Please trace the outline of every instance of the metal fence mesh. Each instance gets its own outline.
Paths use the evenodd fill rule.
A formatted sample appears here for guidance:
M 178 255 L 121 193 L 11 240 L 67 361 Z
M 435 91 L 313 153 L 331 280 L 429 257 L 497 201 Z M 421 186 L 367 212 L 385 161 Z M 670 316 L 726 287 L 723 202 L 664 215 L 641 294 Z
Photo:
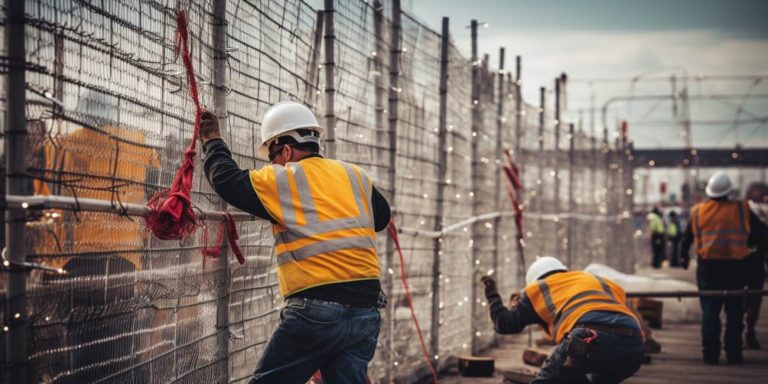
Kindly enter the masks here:
M 309 105 L 324 122 L 334 121 L 336 157 L 365 167 L 395 208 L 416 315 L 437 363 L 490 346 L 495 338 L 478 278 L 494 272 L 504 295 L 522 287 L 516 232 L 501 167 L 501 148 L 512 149 L 523 174 L 525 213 L 525 261 L 528 265 L 536 255 L 558 255 L 578 269 L 595 260 L 628 272 L 634 263 L 630 234 L 631 195 L 608 192 L 631 188 L 631 172 L 626 154 L 599 143 L 578 129 L 571 138 L 566 122 L 555 122 L 551 107 L 518 102 L 519 89 L 509 73 L 490 69 L 487 62 L 468 59 L 452 41 L 441 59 L 441 35 L 414 17 L 387 3 L 337 0 L 333 4 L 333 35 L 328 39 L 328 17 L 302 1 L 226 1 L 223 17 L 213 13 L 218 1 L 67 2 L 39 0 L 26 3 L 27 177 L 35 195 L 103 200 L 113 206 L 113 213 L 56 209 L 30 209 L 26 222 L 26 259 L 41 266 L 66 269 L 66 275 L 35 268 L 28 273 L 24 297 L 12 296 L 2 279 L 4 325 L 26 333 L 30 382 L 176 382 L 247 382 L 278 319 L 281 299 L 274 270 L 271 229 L 266 221 L 242 221 L 237 224 L 246 265 L 202 258 L 200 249 L 214 242 L 218 223 L 210 220 L 183 241 L 163 241 L 150 236 L 141 218 L 119 213 L 125 204 L 143 204 L 155 191 L 169 185 L 192 135 L 192 110 L 182 66 L 174 50 L 176 6 L 189 13 L 192 49 L 203 105 L 221 110 L 224 137 L 241 168 L 257 168 L 265 164 L 254 155 L 260 139 L 260 119 L 270 104 L 291 98 Z M 390 300 L 370 375 L 375 382 L 411 380 L 427 372 L 399 279 L 399 263 L 383 233 L 378 239 L 384 286 Z M 199 161 L 193 186 L 193 203 L 202 211 L 219 211 L 227 208 L 203 179 Z M 447 60 L 446 124 L 439 126 L 441 60 Z M 25 299 L 30 322 L 15 324 L 8 302 Z M 225 28 L 225 46 L 215 46 L 216 28 Z M 333 58 L 324 54 L 328 41 L 333 41 Z M 328 65 L 332 65 L 333 89 L 328 88 Z M 0 333 L 0 343 L 6 351 L 6 333 Z M 472 221 L 466 219 L 486 213 L 488 218 Z M 333 109 L 325 98 L 333 90 Z

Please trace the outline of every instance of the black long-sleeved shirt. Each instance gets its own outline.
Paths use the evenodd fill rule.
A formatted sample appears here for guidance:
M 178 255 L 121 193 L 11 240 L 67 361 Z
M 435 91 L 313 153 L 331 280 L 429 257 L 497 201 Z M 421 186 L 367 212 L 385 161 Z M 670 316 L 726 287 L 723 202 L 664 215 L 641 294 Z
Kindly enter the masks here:
M 225 142 L 220 139 L 213 139 L 205 143 L 203 147 L 206 157 L 204 165 L 205 174 L 209 182 L 216 192 L 220 196 L 229 204 L 253 215 L 268 220 L 274 224 L 276 220 L 270 215 L 258 197 L 251 183 L 249 170 L 239 168 Z M 308 289 L 297 293 L 291 296 L 310 298 L 336 302 L 356 306 L 366 307 L 375 305 L 381 291 L 380 281 L 375 279 L 323 285 Z M 373 187 L 371 202 L 374 219 L 374 227 L 377 232 L 384 230 L 390 222 L 391 212 L 389 204 L 377 189 Z M 321 155 L 314 154 L 305 158 L 317 157 Z
M 495 331 L 501 334 L 513 334 L 520 333 L 527 325 L 536 324 L 540 324 L 546 327 L 547 323 L 539 317 L 535 311 L 531 302 L 525 293 L 523 293 L 516 307 L 509 309 L 505 307 L 499 294 L 494 294 L 487 297 L 489 303 L 491 319 L 494 325 Z
M 765 253 L 768 249 L 768 226 L 760 220 L 758 216 L 754 212 L 750 211 L 749 219 L 750 221 L 750 232 L 748 236 L 748 246 L 757 248 L 759 253 Z M 680 251 L 680 259 L 684 265 L 688 265 L 690 258 L 690 249 L 695 239 L 692 226 L 692 219 L 689 219 L 682 240 Z M 724 201 L 727 199 L 720 199 L 717 201 Z

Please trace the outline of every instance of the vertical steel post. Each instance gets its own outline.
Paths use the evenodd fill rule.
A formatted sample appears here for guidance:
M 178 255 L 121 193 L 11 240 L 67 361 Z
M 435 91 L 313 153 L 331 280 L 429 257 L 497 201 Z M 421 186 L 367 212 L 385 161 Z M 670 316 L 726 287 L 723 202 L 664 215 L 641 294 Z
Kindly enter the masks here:
M 604 158 L 604 194 L 603 199 L 605 207 L 606 216 L 610 216 L 612 208 L 611 197 L 611 172 L 610 174 L 611 155 L 608 137 L 608 131 L 607 127 L 604 127 L 603 134 L 603 151 L 602 151 Z M 603 232 L 602 245 L 603 251 L 606 256 L 606 264 L 614 268 L 617 266 L 612 261 L 614 258 L 608 247 L 612 242 L 612 231 L 613 225 L 608 221 Z
M 325 152 L 327 157 L 332 159 L 336 158 L 335 105 L 334 106 L 335 94 L 335 56 L 334 49 L 335 39 L 334 16 L 335 11 L 334 6 L 334 0 L 324 0 L 324 13 L 325 17 L 324 24 L 324 36 L 325 58 L 324 66 L 325 72 L 325 87 L 324 91 L 325 99 Z
M 471 20 L 471 45 L 472 49 L 471 64 L 471 106 L 472 110 L 471 117 L 471 153 L 470 157 L 471 167 L 471 194 L 472 204 L 471 215 L 475 216 L 477 212 L 474 193 L 478 184 L 477 180 L 476 163 L 478 150 L 479 132 L 481 121 L 479 105 L 479 76 L 480 64 L 478 61 L 477 20 Z M 470 251 L 471 290 L 471 305 L 469 306 L 471 313 L 471 351 L 473 355 L 478 352 L 477 338 L 477 327 L 475 315 L 477 307 L 478 289 L 476 281 L 477 273 L 477 267 L 474 260 L 479 256 L 475 253 L 476 245 L 473 241 Z M 470 239 L 475 240 L 476 236 L 475 225 L 471 225 Z
M 561 80 L 559 76 L 555 81 L 554 131 L 554 194 L 555 198 L 553 204 L 555 215 L 560 219 L 554 224 L 555 230 L 556 248 L 555 250 L 556 254 L 561 254 L 563 250 L 563 242 L 561 236 L 562 220 L 559 216 L 561 212 L 560 183 L 560 131 L 561 123 L 560 119 L 561 109 Z M 570 268 L 572 266 L 566 265 Z
M 538 160 L 537 197 L 536 211 L 539 215 L 543 213 L 543 206 L 542 201 L 544 197 L 544 185 L 543 181 L 544 175 L 544 166 L 547 162 L 544 160 L 544 138 L 546 110 L 546 91 L 545 87 L 540 87 L 540 93 L 538 115 L 538 134 L 537 138 L 538 142 Z M 538 255 L 540 255 L 544 247 L 544 237 L 543 220 L 541 216 L 537 220 L 537 229 L 536 227 L 538 248 L 537 249 Z
M 224 135 L 231 134 L 228 129 L 227 90 L 226 78 L 227 68 L 227 54 L 226 50 L 227 42 L 226 0 L 213 0 L 212 44 L 213 54 L 213 102 L 214 112 L 218 118 Z M 217 331 L 216 344 L 216 358 L 224 361 L 222 372 L 225 376 L 223 382 L 229 382 L 229 323 L 230 291 L 231 277 L 229 271 L 229 258 L 226 257 L 228 250 L 224 249 L 223 254 L 216 262 L 217 269 L 215 273 L 219 276 L 217 290 L 217 306 L 216 327 Z M 218 208 L 226 210 L 226 204 L 222 201 Z M 229 142 L 232 142 L 231 135 Z
M 492 166 L 495 171 L 494 198 L 494 211 L 498 213 L 501 209 L 501 200 L 503 184 L 501 178 L 501 166 L 502 151 L 504 136 L 504 131 L 503 127 L 504 123 L 504 79 L 505 47 L 499 48 L 499 66 L 498 73 L 496 77 L 498 84 L 497 96 L 496 137 L 496 144 Z M 493 254 L 492 267 L 498 277 L 499 269 L 500 241 L 500 226 L 502 221 L 499 217 L 494 219 L 493 234 Z
M 375 0 L 373 4 L 373 18 L 374 28 L 375 50 L 372 58 L 375 74 L 374 84 L 375 86 L 375 126 L 377 134 L 377 143 L 381 143 L 385 142 L 386 136 L 386 129 L 384 126 L 385 113 L 386 109 L 385 104 L 384 74 L 383 73 L 384 69 L 383 58 L 384 51 L 383 24 L 384 18 L 383 5 L 381 0 Z M 379 157 L 378 161 L 383 161 L 386 157 L 386 150 L 380 150 L 376 152 Z
M 397 209 L 396 192 L 397 174 L 396 170 L 397 160 L 397 150 L 399 89 L 401 46 L 401 5 L 400 0 L 393 0 L 391 9 L 390 62 L 388 106 L 389 162 L 389 185 L 391 189 L 390 204 Z M 390 372 L 393 368 L 394 360 L 393 350 L 394 344 L 394 317 L 395 313 L 394 282 L 391 274 L 387 274 L 386 282 L 391 304 L 387 306 L 386 314 L 387 320 L 387 340 L 386 344 L 388 360 L 387 376 L 386 381 L 391 383 L 392 379 Z M 394 249 L 392 239 L 387 240 L 386 259 L 387 267 L 394 269 Z
M 316 19 L 315 32 L 312 49 L 312 55 L 308 70 L 307 77 L 309 84 L 306 91 L 305 102 L 314 110 L 317 106 L 318 101 L 319 75 L 318 63 L 320 59 L 321 49 L 323 41 L 324 19 L 324 12 L 320 10 L 316 12 Z
M 574 214 L 574 186 L 573 184 L 575 179 L 574 175 L 575 165 L 575 134 L 574 125 L 572 122 L 569 126 L 569 154 L 568 152 L 569 164 L 568 213 L 572 215 Z M 573 250 L 574 246 L 573 241 L 573 228 L 575 224 L 575 216 L 570 216 L 567 222 L 568 223 L 567 232 L 567 258 L 569 269 L 573 264 Z
M 440 56 L 439 105 L 438 151 L 437 177 L 436 212 L 434 230 L 439 231 L 443 226 L 443 219 L 444 199 L 446 183 L 448 154 L 447 149 L 447 106 L 449 51 L 450 46 L 449 23 L 449 18 L 443 16 L 442 21 L 441 48 Z M 439 356 L 440 303 L 441 299 L 440 282 L 441 270 L 442 238 L 434 239 L 433 246 L 432 297 L 431 339 L 430 344 L 432 356 Z M 437 359 L 432 360 L 437 364 Z
M 12 195 L 28 195 L 32 193 L 28 180 L 25 176 L 27 143 L 25 71 L 26 60 L 25 43 L 25 1 L 5 0 L 6 12 L 5 41 L 9 64 L 6 80 L 6 114 L 5 131 L 6 193 Z M 8 208 L 6 212 L 5 236 L 6 240 L 6 256 L 12 267 L 7 274 L 7 292 L 3 326 L 8 328 L 5 340 L 5 383 L 27 383 L 27 333 L 28 319 L 26 298 L 27 290 L 27 271 L 13 266 L 26 261 L 26 252 L 25 213 L 23 209 Z
M 513 85 L 515 101 L 515 139 L 514 150 L 515 156 L 518 161 L 521 180 L 526 169 L 527 155 L 523 153 L 522 136 L 523 138 L 522 117 L 522 112 L 521 77 L 521 56 L 517 54 L 516 58 L 515 79 Z M 517 286 L 524 282 L 525 270 L 524 265 L 519 265 L 516 272 Z M 523 244 L 518 244 L 519 252 L 524 252 L 524 248 Z M 526 261 L 523 253 L 519 258 L 523 263 Z M 521 204 L 525 199 L 521 196 Z M 523 241 L 525 238 L 525 231 L 523 234 Z M 524 188 L 520 191 L 525 194 Z

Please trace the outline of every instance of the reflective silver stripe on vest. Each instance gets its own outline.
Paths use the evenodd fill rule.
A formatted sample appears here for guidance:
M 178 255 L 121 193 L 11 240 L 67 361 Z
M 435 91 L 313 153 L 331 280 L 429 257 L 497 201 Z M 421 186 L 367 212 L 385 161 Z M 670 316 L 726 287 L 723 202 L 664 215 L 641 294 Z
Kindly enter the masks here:
M 354 200 L 358 208 L 358 211 L 361 217 L 365 216 L 365 209 L 363 204 L 362 197 L 361 187 L 357 176 L 351 166 L 343 161 L 338 161 L 344 168 L 350 180 L 353 191 Z
M 360 228 L 361 229 L 371 229 L 367 222 L 359 218 L 351 218 L 335 219 L 318 222 L 302 226 L 294 225 L 290 227 L 290 231 L 283 232 L 281 237 L 275 239 L 275 244 L 284 244 L 319 234 L 335 231 Z
M 595 299 L 590 299 L 582 301 L 572 306 L 565 311 L 558 314 L 559 316 L 553 327 L 553 332 L 552 336 L 556 338 L 560 327 L 562 326 L 562 322 L 566 319 L 575 311 L 582 306 L 587 304 L 596 303 L 616 304 L 620 304 L 615 299 L 609 298 L 597 298 Z
M 283 225 L 288 226 L 296 223 L 295 212 L 291 199 L 292 199 L 292 194 L 290 188 L 287 171 L 284 167 L 276 166 L 273 169 L 275 173 L 276 182 L 278 189 L 278 198 L 280 202 L 282 213 Z
M 373 218 L 372 205 L 372 189 L 371 182 L 367 174 L 360 170 L 360 175 L 363 182 L 364 190 L 364 197 L 368 203 L 367 205 L 368 211 L 369 218 Z
M 702 244 L 705 246 L 708 247 L 727 247 L 733 245 L 740 245 L 747 246 L 747 239 L 716 239 Z
M 549 288 L 547 284 L 544 280 L 539 280 L 538 283 L 539 288 L 542 293 L 543 298 L 545 302 L 546 307 L 550 314 L 550 316 L 554 318 L 556 310 L 552 300 Z
M 307 180 L 306 175 L 302 167 L 299 163 L 294 163 L 290 165 L 290 167 L 294 174 L 294 179 L 301 203 L 302 209 L 304 213 L 307 224 L 318 222 L 318 216 Z
M 700 236 L 704 237 L 708 236 L 725 235 L 748 235 L 744 230 L 740 229 L 727 229 L 725 230 L 712 230 L 704 231 L 702 235 Z
M 376 248 L 375 240 L 368 236 L 354 236 L 317 242 L 293 251 L 286 251 L 277 255 L 278 266 L 293 260 L 298 261 L 304 260 L 316 255 L 345 249 Z
M 610 288 L 604 280 L 599 276 L 595 274 L 592 274 L 599 282 L 604 292 L 611 297 L 615 299 L 614 295 Z
M 702 249 L 703 245 L 701 241 L 702 233 L 700 225 L 699 216 L 699 205 L 696 205 L 693 210 L 692 214 L 690 215 L 693 217 L 694 221 L 694 226 L 697 248 L 698 249 Z

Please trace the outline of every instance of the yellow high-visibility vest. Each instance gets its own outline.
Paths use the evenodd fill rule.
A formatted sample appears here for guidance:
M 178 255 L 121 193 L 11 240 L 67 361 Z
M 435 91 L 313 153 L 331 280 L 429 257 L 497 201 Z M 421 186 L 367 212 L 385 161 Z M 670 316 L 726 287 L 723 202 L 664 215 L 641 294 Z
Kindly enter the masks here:
M 676 223 L 674 222 L 670 222 L 667 229 L 667 233 L 669 237 L 673 238 L 677 237 L 678 232 L 678 228 Z
M 547 323 L 549 333 L 559 343 L 576 324 L 581 316 L 592 311 L 602 311 L 622 313 L 635 319 L 640 324 L 634 313 L 627 307 L 626 294 L 620 286 L 606 278 L 580 271 L 557 273 L 532 283 L 525 288 L 525 293 L 531 301 L 534 309 L 541 319 Z
M 695 237 L 696 249 L 698 255 L 703 259 L 740 260 L 746 257 L 750 251 L 747 243 L 750 230 L 750 224 L 749 220 L 750 210 L 747 203 L 739 201 L 721 201 L 709 200 L 693 207 L 691 214 L 692 226 Z
M 658 215 L 654 213 L 649 213 L 647 216 L 648 223 L 650 232 L 656 234 L 664 234 L 664 224 L 662 218 Z
M 373 190 L 371 178 L 360 168 L 345 162 L 317 157 L 311 157 L 285 166 L 271 165 L 250 172 L 250 178 L 257 195 L 268 212 L 277 222 L 273 227 L 278 268 L 277 272 L 281 295 L 288 296 L 306 289 L 327 284 L 379 278 L 380 270 L 376 252 L 376 238 L 371 198 Z

